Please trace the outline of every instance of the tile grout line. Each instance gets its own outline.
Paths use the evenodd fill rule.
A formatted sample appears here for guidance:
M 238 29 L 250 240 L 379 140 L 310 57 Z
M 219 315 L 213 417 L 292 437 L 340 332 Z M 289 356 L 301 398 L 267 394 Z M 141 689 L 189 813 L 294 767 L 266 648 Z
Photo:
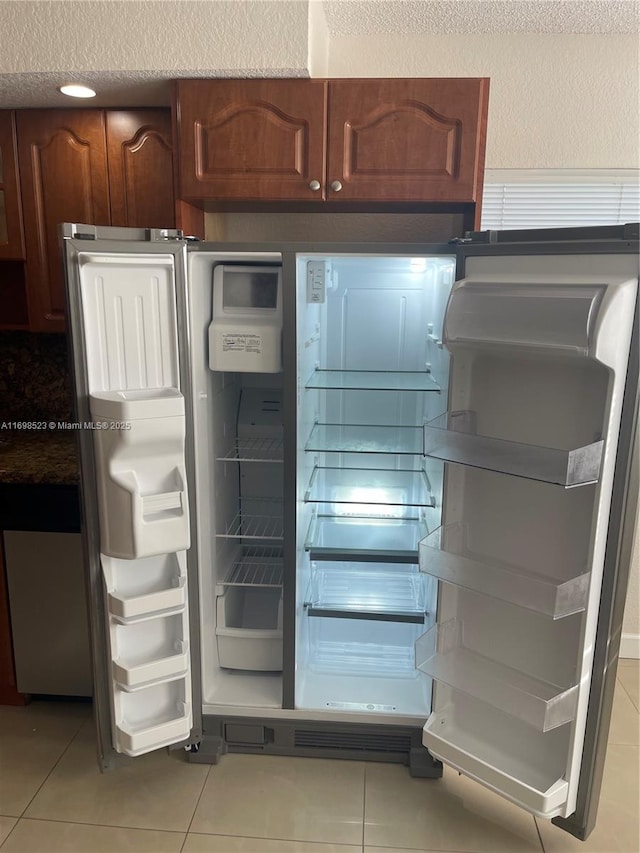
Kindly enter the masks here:
M 540 844 L 542 853 L 546 853 L 545 849 L 544 844 L 540 830 L 540 828 L 535 817 L 536 816 L 532 816 Z
M 637 707 L 635 702 L 625 685 L 623 681 L 617 675 L 617 680 L 626 695 L 627 695 L 633 706 L 640 716 L 640 708 Z
M 182 845 L 180 849 L 180 853 L 183 853 L 184 848 L 192 826 L 198 807 L 203 795 L 210 774 L 215 765 L 209 764 L 206 775 L 205 775 L 202 787 L 195 804 L 190 821 L 189 822 Z
M 6 837 L 0 845 L 0 850 L 3 850 L 2 849 L 13 833 L 22 819 L 20 816 L 16 821 L 14 825 Z
M 363 801 L 362 824 L 362 841 L 361 843 L 362 853 L 364 853 L 365 841 L 365 830 L 366 808 L 366 796 L 367 768 L 367 764 L 365 763 L 363 770 Z
M 91 715 L 88 718 L 84 720 L 54 763 L 50 770 L 36 790 L 22 812 L 19 819 L 24 817 L 26 812 L 57 767 L 58 765 L 77 738 L 87 722 L 91 720 Z

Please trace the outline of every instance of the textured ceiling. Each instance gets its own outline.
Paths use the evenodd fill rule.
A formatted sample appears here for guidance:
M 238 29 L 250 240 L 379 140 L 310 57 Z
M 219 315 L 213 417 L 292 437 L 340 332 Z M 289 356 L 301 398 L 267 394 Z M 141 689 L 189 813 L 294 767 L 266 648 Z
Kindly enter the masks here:
M 405 34 L 506 33 L 564 33 L 581 34 L 636 33 L 640 31 L 640 3 L 635 0 L 325 0 L 324 5 L 329 32 L 333 36 L 371 35 L 385 33 Z
M 326 76 L 326 56 L 333 40 L 339 55 L 340 36 L 514 33 L 634 33 L 639 32 L 640 0 L 562 0 L 558 2 L 478 0 L 450 2 L 443 0 L 227 0 L 50 0 L 0 0 L 0 108 L 82 105 L 60 95 L 55 88 L 65 82 L 85 82 L 97 88 L 99 97 L 84 105 L 104 106 L 169 104 L 169 79 L 180 77 L 277 77 Z

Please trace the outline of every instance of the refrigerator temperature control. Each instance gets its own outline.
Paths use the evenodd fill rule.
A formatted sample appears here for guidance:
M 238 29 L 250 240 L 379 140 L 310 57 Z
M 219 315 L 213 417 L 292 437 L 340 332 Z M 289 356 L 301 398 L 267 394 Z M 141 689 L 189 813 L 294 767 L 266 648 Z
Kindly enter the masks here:
M 326 299 L 326 290 L 327 282 L 330 277 L 330 265 L 328 261 L 324 260 L 307 261 L 307 303 L 324 303 Z

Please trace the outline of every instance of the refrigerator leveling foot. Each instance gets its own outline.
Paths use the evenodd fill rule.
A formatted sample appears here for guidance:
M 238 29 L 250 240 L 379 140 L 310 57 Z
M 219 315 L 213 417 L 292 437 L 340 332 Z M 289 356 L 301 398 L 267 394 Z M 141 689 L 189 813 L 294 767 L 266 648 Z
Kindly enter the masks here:
M 422 747 L 409 749 L 409 772 L 412 777 L 421 778 L 441 778 L 443 774 L 443 767 L 442 762 L 432 756 L 426 748 Z
M 186 752 L 186 759 L 188 763 L 215 764 L 219 763 L 220 759 L 227 751 L 223 738 L 216 736 L 206 736 L 197 744 L 192 745 Z

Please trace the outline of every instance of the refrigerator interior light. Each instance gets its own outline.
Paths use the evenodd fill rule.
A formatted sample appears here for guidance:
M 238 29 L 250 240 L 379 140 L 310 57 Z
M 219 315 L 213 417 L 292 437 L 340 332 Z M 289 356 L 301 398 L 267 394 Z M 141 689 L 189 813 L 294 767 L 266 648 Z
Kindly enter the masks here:
M 391 490 L 381 488 L 356 487 L 342 490 L 334 495 L 335 504 L 333 510 L 335 514 L 351 515 L 363 518 L 370 517 L 373 524 L 381 517 L 398 518 L 403 516 L 404 507 L 387 502 L 392 500 Z
M 427 262 L 425 258 L 412 258 L 410 264 L 410 271 L 416 273 L 425 272 L 427 267 Z

